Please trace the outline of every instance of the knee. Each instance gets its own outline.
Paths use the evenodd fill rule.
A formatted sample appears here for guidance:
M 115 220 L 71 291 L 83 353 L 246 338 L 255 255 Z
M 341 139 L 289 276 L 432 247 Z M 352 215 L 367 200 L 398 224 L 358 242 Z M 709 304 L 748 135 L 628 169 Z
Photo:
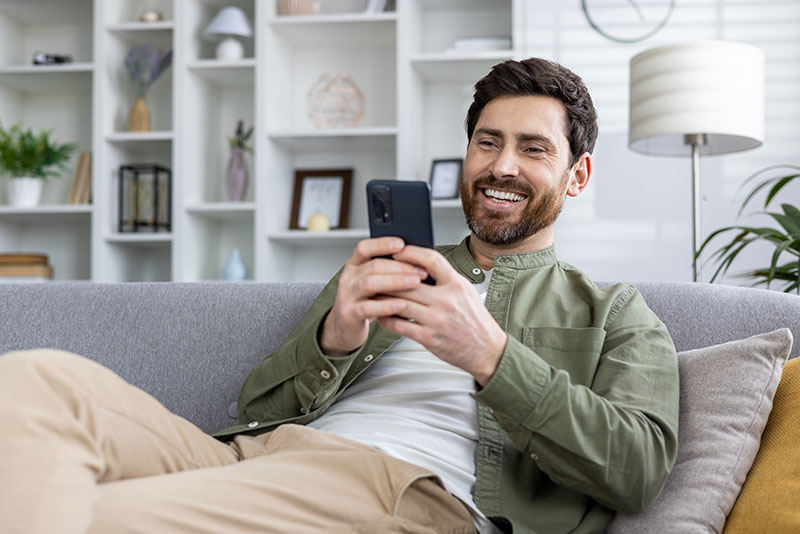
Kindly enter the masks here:
M 80 372 L 90 360 L 76 354 L 60 350 L 50 349 L 33 349 L 6 353 L 0 356 L 0 390 L 14 390 L 18 392 L 28 389 L 36 389 L 36 385 L 67 374 L 74 374 L 73 371 Z

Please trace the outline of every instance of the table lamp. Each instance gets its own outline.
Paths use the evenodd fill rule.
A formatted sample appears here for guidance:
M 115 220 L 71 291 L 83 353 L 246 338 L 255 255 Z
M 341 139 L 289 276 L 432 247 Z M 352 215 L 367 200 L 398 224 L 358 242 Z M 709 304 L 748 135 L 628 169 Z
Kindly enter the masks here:
M 235 61 L 241 59 L 244 55 L 243 45 L 234 36 L 252 37 L 252 30 L 245 14 L 241 8 L 229 6 L 222 8 L 208 26 L 204 29 L 204 38 L 210 38 L 213 36 L 220 35 L 225 37 L 218 45 L 216 49 L 216 55 L 217 59 L 225 61 Z
M 642 154 L 692 158 L 693 206 L 693 281 L 699 281 L 697 254 L 700 244 L 700 156 L 744 151 L 761 146 L 764 134 L 764 55 L 760 49 L 743 43 L 722 41 L 707 41 L 663 46 L 643 51 L 630 60 L 629 148 Z

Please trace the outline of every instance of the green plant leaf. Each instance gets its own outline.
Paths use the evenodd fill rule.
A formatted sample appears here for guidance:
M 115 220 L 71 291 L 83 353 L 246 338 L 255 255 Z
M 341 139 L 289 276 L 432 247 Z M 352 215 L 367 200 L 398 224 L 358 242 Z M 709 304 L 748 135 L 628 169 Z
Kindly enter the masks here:
M 769 288 L 769 282 L 770 282 L 774 279 L 777 269 L 777 265 L 779 258 L 790 246 L 800 243 L 800 239 L 790 240 L 785 241 L 776 247 L 775 251 L 773 254 L 767 278 Z
M 788 169 L 793 177 L 785 175 L 766 179 L 757 185 L 747 196 L 743 202 L 737 214 L 737 218 L 740 218 L 746 207 L 755 195 L 765 188 L 777 181 L 777 185 L 770 191 L 769 200 L 765 203 L 764 207 L 766 207 L 771 199 L 788 183 L 798 176 L 798 171 L 800 171 L 800 166 L 788 164 L 777 164 L 763 168 L 749 176 L 742 184 L 739 189 L 742 189 L 753 180 L 769 172 L 779 169 Z
M 784 203 L 780 205 L 784 211 L 785 215 L 792 220 L 800 227 L 800 210 L 792 205 Z
M 774 218 L 792 237 L 800 237 L 800 223 L 794 221 L 792 218 L 780 213 L 767 212 L 767 214 Z
M 765 200 L 764 207 L 765 209 L 780 191 L 785 186 L 792 181 L 800 176 L 800 174 L 793 174 L 786 176 L 779 179 L 776 184 L 769 192 Z
M 74 152 L 78 151 L 78 146 L 73 143 L 58 144 L 52 138 L 52 130 L 41 130 L 36 134 L 30 129 L 23 129 L 20 122 L 7 129 L 0 124 L 0 170 L 13 177 L 31 176 L 41 178 L 60 175 L 56 170 L 67 171 L 66 163 Z
M 734 250 L 728 253 L 724 260 L 722 260 L 719 266 L 716 271 L 712 277 L 711 282 L 713 283 L 721 273 L 723 276 L 728 270 L 735 259 L 743 249 L 753 241 L 755 240 L 755 238 L 751 238 L 741 242 L 740 246 Z

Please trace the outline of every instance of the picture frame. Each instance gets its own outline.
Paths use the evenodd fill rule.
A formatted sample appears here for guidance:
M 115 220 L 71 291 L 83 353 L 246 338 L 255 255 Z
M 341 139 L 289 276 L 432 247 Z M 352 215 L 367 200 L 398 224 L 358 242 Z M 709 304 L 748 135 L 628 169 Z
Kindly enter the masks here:
M 436 159 L 432 161 L 430 175 L 431 199 L 455 199 L 459 197 L 459 187 L 461 174 L 463 166 L 463 159 L 459 158 L 453 158 L 449 159 Z
M 296 170 L 294 178 L 294 189 L 289 229 L 306 229 L 309 216 L 317 213 L 322 213 L 328 217 L 332 229 L 343 229 L 348 227 L 349 208 L 353 168 L 348 169 L 318 169 Z

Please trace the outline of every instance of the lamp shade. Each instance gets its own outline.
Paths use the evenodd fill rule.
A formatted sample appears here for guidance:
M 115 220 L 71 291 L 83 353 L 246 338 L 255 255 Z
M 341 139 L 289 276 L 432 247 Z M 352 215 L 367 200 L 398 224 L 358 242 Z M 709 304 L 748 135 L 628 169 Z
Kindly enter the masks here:
M 241 8 L 230 6 L 221 9 L 204 31 L 204 37 L 208 38 L 213 35 L 223 35 L 252 36 L 252 30 L 249 22 L 245 14 Z
M 748 150 L 762 145 L 764 131 L 764 55 L 760 49 L 743 43 L 720 41 L 707 41 L 664 46 L 644 51 L 634 56 L 630 63 L 630 90 L 629 145 L 631 149 L 646 154 L 670 156 L 689 156 L 693 147 L 684 140 L 687 134 L 704 134 L 705 142 L 700 148 L 701 154 L 718 154 Z

